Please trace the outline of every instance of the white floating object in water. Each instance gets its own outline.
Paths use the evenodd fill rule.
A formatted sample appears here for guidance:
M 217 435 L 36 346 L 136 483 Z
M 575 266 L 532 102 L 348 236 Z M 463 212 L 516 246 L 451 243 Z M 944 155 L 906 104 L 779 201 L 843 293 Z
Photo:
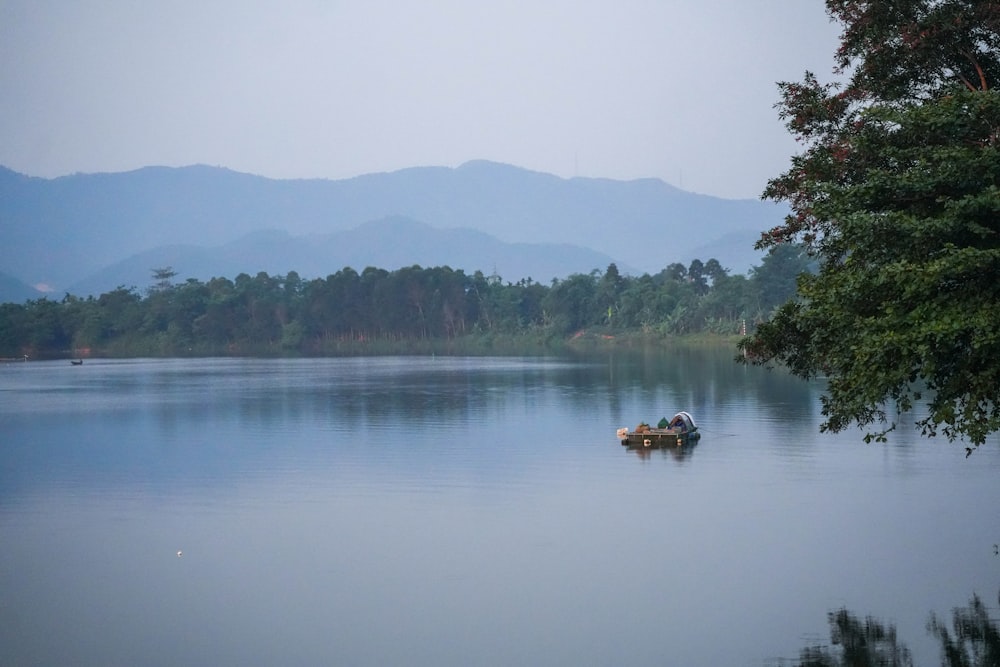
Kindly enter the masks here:
M 178 550 L 176 554 L 178 558 L 183 556 L 183 552 L 180 550 Z

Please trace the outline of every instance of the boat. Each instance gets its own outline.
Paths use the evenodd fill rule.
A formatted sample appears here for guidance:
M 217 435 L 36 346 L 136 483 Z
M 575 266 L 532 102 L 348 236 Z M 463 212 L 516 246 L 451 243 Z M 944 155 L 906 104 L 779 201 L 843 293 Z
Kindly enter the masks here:
M 74 365 L 81 365 L 83 364 L 83 360 L 81 359 L 77 359 L 75 360 L 71 359 L 71 364 Z
M 682 411 L 677 413 L 671 420 L 662 419 L 656 428 L 641 422 L 635 429 L 619 428 L 617 434 L 622 445 L 632 448 L 653 448 L 678 447 L 697 442 L 701 436 L 694 418 L 687 412 Z

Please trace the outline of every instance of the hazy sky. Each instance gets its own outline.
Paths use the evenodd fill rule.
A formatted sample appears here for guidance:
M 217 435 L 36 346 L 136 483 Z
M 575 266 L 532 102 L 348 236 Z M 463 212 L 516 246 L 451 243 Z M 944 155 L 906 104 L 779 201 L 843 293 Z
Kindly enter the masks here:
M 776 80 L 799 79 L 806 68 L 829 80 L 838 30 L 826 17 L 823 0 L 541 0 L 479 2 L 472 0 L 286 0 L 274 1 L 0 0 L 0 164 L 29 175 L 51 177 L 77 172 L 124 171 L 148 165 L 210 164 L 277 178 L 339 178 L 422 165 L 456 166 L 469 159 L 488 159 L 567 177 L 659 178 L 688 190 L 725 197 L 758 197 L 768 178 L 782 172 L 797 147 L 775 114 Z

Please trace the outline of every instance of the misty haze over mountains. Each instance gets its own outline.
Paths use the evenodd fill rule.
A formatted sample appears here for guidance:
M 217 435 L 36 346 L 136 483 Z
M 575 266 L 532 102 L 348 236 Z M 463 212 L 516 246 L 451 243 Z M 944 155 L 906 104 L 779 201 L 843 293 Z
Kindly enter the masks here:
M 81 296 L 100 294 L 120 286 L 147 288 L 154 267 L 173 266 L 179 281 L 266 271 L 272 275 L 297 271 L 303 279 L 324 277 L 348 266 L 360 272 L 368 265 L 390 270 L 415 264 L 496 273 L 511 283 L 528 277 L 539 282 L 600 270 L 614 261 L 624 274 L 656 273 L 670 263 L 715 258 L 733 274 L 743 274 L 762 257 L 752 246 L 762 231 L 780 223 L 785 210 L 773 203 L 754 200 L 727 200 L 685 192 L 656 179 L 625 181 L 589 178 L 562 178 L 498 163 L 474 161 L 455 168 L 419 167 L 340 180 L 275 180 L 214 167 L 149 167 L 126 173 L 80 174 L 53 179 L 32 178 L 0 167 L 0 301 L 20 301 L 41 296 L 26 285 L 47 285 L 58 299 L 66 292 Z

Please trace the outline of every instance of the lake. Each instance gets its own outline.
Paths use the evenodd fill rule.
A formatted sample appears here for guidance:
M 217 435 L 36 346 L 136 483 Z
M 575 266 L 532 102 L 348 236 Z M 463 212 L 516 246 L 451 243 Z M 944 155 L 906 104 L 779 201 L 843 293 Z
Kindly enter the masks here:
M 939 647 L 924 629 L 931 611 L 945 618 L 977 592 L 995 613 L 1000 569 L 993 545 L 1000 541 L 1000 451 L 993 440 L 966 459 L 963 445 L 924 439 L 907 426 L 883 444 L 865 444 L 859 431 L 819 434 L 821 385 L 734 363 L 731 349 L 603 352 L 587 356 L 504 358 L 406 357 L 295 359 L 99 360 L 0 364 L 0 664 L 12 665 L 767 665 L 795 659 L 803 645 L 829 642 L 826 613 L 842 607 L 895 624 L 919 665 L 939 664 Z M 637 452 L 620 446 L 615 429 L 670 417 L 681 409 L 693 414 L 704 434 L 697 447 Z

